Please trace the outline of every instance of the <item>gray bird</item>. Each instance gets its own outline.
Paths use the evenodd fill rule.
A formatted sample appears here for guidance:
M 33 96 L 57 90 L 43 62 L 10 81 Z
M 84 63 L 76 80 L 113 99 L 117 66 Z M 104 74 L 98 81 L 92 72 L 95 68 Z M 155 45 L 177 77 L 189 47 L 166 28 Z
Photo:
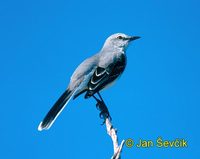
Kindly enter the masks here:
M 58 116 L 73 96 L 73 100 L 74 99 L 83 93 L 85 93 L 85 98 L 88 98 L 92 96 L 97 93 L 99 95 L 99 91 L 113 84 L 116 79 L 121 75 L 124 70 L 126 66 L 126 57 L 125 53 L 128 45 L 131 41 L 141 38 L 138 36 L 129 36 L 125 34 L 121 33 L 116 33 L 107 38 L 100 52 L 85 60 L 78 66 L 71 77 L 71 79 L 66 91 L 65 91 L 53 106 L 39 125 L 38 128 L 39 131 L 46 130 L 50 128 Z M 101 96 L 100 97 L 102 100 Z

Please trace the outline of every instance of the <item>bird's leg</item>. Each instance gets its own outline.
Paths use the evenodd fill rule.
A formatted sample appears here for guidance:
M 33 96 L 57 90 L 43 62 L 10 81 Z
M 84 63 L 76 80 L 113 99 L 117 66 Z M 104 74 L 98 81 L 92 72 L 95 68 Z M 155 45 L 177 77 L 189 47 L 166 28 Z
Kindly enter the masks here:
M 105 103 L 99 92 L 97 92 L 98 95 L 102 102 L 103 101 Z
M 104 101 L 99 92 L 97 92 L 98 96 L 99 96 L 100 100 L 95 96 L 93 95 L 94 98 L 97 102 L 96 106 L 99 111 L 100 109 L 100 115 L 99 113 L 100 118 L 103 118 L 104 120 L 103 125 L 105 122 L 106 118 L 109 118 L 109 120 L 113 120 L 112 119 L 108 110 L 107 106 L 106 106 Z
M 95 100 L 96 100 L 97 104 L 96 105 L 97 109 L 101 111 L 98 103 L 101 103 L 102 101 L 98 99 L 95 95 L 92 95 Z

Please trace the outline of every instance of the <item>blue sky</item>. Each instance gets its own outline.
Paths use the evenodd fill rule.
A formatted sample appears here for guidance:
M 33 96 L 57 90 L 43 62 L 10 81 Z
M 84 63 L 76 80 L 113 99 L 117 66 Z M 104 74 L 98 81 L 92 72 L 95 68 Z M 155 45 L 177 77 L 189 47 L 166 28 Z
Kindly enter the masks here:
M 38 124 L 67 86 L 70 77 L 74 70 L 81 61 L 99 51 L 105 40 L 110 34 L 121 32 L 131 35 L 138 35 L 143 38 L 134 42 L 127 50 L 128 62 L 126 70 L 116 85 L 102 93 L 113 119 L 113 124 L 118 130 L 119 140 L 132 138 L 136 141 L 140 139 L 153 140 L 160 136 L 167 140 L 171 140 L 182 137 L 188 141 L 188 148 L 130 148 L 124 147 L 122 157 L 128 159 L 157 159 L 180 158 L 195 159 L 199 158 L 200 141 L 199 137 L 200 131 L 199 126 L 200 100 L 200 47 L 199 43 L 200 31 L 200 20 L 199 1 L 195 0 L 156 0 L 148 1 L 142 0 L 138 1 L 126 0 L 94 1 L 88 0 L 82 1 L 46 1 L 38 1 L 9 0 L 0 2 L 0 66 L 1 70 L 0 79 L 1 112 L 0 119 L 0 158 L 5 159 L 19 158 L 24 159 L 39 159 L 46 158 L 50 159 L 61 158 L 75 159 L 86 158 L 111 158 L 113 151 L 112 142 L 106 133 L 105 127 L 100 125 L 102 121 L 98 116 L 99 112 L 95 109 L 95 103 L 93 99 L 84 100 L 82 96 L 70 103 L 49 131 L 41 132 L 36 131 Z

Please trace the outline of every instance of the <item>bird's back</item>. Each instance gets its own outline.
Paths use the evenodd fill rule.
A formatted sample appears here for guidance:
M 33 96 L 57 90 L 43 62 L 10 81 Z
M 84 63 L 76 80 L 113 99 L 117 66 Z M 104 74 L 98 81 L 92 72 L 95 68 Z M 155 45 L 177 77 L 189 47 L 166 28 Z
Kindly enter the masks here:
M 73 89 L 79 85 L 84 79 L 88 75 L 93 73 L 95 69 L 98 64 L 99 58 L 99 54 L 95 54 L 94 56 L 90 57 L 85 60 L 78 66 L 74 72 L 71 77 L 70 84 L 71 89 Z

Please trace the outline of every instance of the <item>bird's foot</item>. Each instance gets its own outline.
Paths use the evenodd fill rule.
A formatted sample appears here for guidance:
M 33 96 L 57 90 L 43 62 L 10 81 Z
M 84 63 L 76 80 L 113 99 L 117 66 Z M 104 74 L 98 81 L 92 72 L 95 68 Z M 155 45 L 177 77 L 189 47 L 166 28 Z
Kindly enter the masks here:
M 100 110 L 99 118 L 100 117 L 102 119 L 104 119 L 103 123 L 101 125 L 105 124 L 106 118 L 110 119 L 108 120 L 112 120 L 112 119 L 109 112 L 107 107 L 103 101 L 99 100 L 98 99 L 96 106 L 98 110 Z

